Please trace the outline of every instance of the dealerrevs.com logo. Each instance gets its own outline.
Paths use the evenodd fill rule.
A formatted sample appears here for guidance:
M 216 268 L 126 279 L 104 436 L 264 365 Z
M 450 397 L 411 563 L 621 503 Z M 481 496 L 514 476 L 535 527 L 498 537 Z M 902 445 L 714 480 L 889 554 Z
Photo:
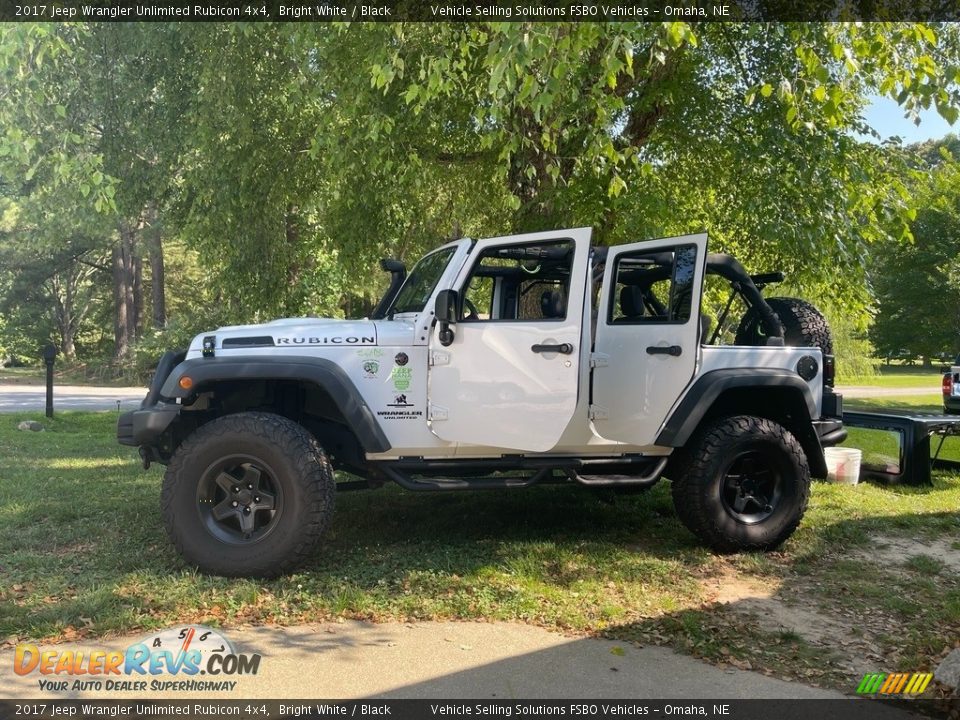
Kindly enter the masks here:
M 261 660 L 261 655 L 238 653 L 231 642 L 216 630 L 201 626 L 191 625 L 170 629 L 150 636 L 122 651 L 101 649 L 81 650 L 42 649 L 32 644 L 17 645 L 14 655 L 14 672 L 19 675 L 37 674 L 39 689 L 46 692 L 87 691 L 233 691 L 239 682 L 232 677 L 257 674 Z

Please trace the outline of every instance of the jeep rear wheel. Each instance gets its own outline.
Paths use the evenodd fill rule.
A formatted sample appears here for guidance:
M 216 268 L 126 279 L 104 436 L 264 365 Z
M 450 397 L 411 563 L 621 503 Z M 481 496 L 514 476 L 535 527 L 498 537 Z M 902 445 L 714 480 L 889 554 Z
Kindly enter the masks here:
M 281 416 L 260 412 L 247 412 L 223 417 L 200 427 L 176 451 L 166 471 L 162 494 L 162 509 L 167 532 L 183 558 L 203 571 L 216 575 L 260 577 L 273 576 L 292 569 L 307 556 L 329 522 L 334 510 L 335 478 L 326 455 L 313 436 L 297 423 Z
M 683 451 L 685 462 L 677 464 L 684 469 L 673 481 L 672 494 L 677 513 L 684 525 L 708 545 L 718 551 L 765 550 L 779 546 L 794 532 L 803 517 L 809 497 L 810 475 L 805 454 L 795 437 L 781 425 L 768 419 L 750 416 L 734 416 L 718 420 L 704 429 Z

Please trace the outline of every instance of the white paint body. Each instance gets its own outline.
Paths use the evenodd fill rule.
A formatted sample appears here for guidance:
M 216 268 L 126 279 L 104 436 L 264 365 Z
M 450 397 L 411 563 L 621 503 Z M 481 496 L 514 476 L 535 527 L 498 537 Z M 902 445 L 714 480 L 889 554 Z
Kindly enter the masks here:
M 626 251 L 664 248 L 684 243 L 698 247 L 691 319 L 681 324 L 613 325 L 601 313 L 594 321 L 588 281 L 591 230 L 583 228 L 472 241 L 467 238 L 448 245 L 456 249 L 423 311 L 375 321 L 290 318 L 259 325 L 227 326 L 195 337 L 186 358 L 201 358 L 203 337 L 215 335 L 217 357 L 314 357 L 330 359 L 345 371 L 377 419 L 392 448 L 384 454 L 367 454 L 371 461 L 415 456 L 426 458 L 476 458 L 535 453 L 575 457 L 632 454 L 667 455 L 672 448 L 655 445 L 655 439 L 696 378 L 709 371 L 727 368 L 794 368 L 802 355 L 814 356 L 822 368 L 820 349 L 805 347 L 700 346 L 699 312 L 708 239 L 705 234 L 630 244 L 610 249 L 599 307 L 608 307 L 613 259 Z M 456 324 L 454 342 L 446 348 L 440 344 L 433 311 L 438 291 L 450 288 L 462 291 L 470 273 L 471 261 L 484 247 L 567 238 L 576 243 L 565 320 L 509 321 Z M 270 336 L 273 347 L 229 347 L 231 339 Z M 573 354 L 530 352 L 533 344 L 571 343 Z M 645 348 L 656 345 L 681 347 L 680 355 L 649 355 Z M 819 411 L 822 398 L 821 373 L 808 382 Z

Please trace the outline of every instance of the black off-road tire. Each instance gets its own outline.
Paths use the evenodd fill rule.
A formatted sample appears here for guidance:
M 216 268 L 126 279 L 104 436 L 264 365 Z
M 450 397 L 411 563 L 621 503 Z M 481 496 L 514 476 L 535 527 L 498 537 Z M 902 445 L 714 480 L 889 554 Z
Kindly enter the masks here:
M 165 474 L 161 499 L 163 519 L 170 539 L 186 561 L 208 574 L 242 577 L 272 577 L 292 570 L 308 556 L 332 518 L 335 502 L 335 475 L 325 452 L 306 429 L 285 417 L 265 412 L 244 412 L 220 418 L 202 426 L 186 439 L 173 456 Z M 253 515 L 263 526 L 248 533 L 241 516 L 244 506 L 254 508 Z M 231 506 L 240 508 L 221 522 L 216 517 L 218 507 L 221 514 L 230 510 Z M 229 487 L 234 477 L 237 485 Z M 272 503 L 273 509 L 262 509 Z
M 824 355 L 833 355 L 832 336 L 826 319 L 815 306 L 801 299 L 782 297 L 773 297 L 765 300 L 779 318 L 784 331 L 784 343 L 789 346 L 810 347 L 819 347 Z M 738 326 L 734 341 L 736 345 L 761 346 L 766 345 L 767 335 L 764 331 L 759 313 L 755 307 L 750 307 Z
M 798 441 L 786 428 L 769 419 L 746 415 L 721 418 L 708 425 L 682 450 L 675 467 L 683 472 L 672 477 L 672 495 L 676 511 L 683 524 L 711 548 L 723 552 L 767 550 L 780 546 L 797 528 L 806 510 L 810 488 L 810 474 L 806 456 Z M 740 485 L 746 483 L 759 488 L 755 499 L 743 500 L 736 489 L 738 476 Z M 762 508 L 764 487 L 770 483 L 763 477 L 775 479 L 776 491 L 769 494 L 769 512 Z M 739 513 L 734 506 L 739 502 L 746 503 Z

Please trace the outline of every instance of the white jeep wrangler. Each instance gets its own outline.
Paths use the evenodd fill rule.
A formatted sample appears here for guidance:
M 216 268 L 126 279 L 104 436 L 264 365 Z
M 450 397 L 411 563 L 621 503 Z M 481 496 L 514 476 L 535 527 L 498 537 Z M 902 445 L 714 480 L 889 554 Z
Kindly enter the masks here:
M 808 501 L 810 477 L 826 477 L 823 447 L 843 441 L 841 398 L 832 391 L 833 361 L 827 324 L 812 305 L 788 298 L 763 299 L 757 287 L 783 276 L 749 276 L 732 257 L 708 253 L 705 233 L 611 247 L 592 247 L 588 228 L 446 243 L 420 260 L 409 275 L 398 261 L 383 261 L 392 285 L 369 320 L 285 319 L 259 325 L 226 327 L 197 336 L 186 352 L 168 352 L 161 360 L 142 408 L 119 417 L 118 440 L 139 448 L 146 467 L 152 461 L 167 464 L 161 505 L 170 537 L 185 559 L 208 573 L 262 577 L 286 571 L 303 561 L 333 516 L 335 491 L 379 486 L 389 479 L 410 490 L 511 489 L 558 482 L 597 487 L 648 488 L 667 475 L 680 520 L 709 546 L 721 551 L 768 549 L 780 545 L 800 523 Z M 715 275 L 733 290 L 711 338 L 701 306 L 706 276 Z M 732 345 L 713 345 L 736 297 L 748 305 Z M 335 468 L 361 478 L 336 482 Z

